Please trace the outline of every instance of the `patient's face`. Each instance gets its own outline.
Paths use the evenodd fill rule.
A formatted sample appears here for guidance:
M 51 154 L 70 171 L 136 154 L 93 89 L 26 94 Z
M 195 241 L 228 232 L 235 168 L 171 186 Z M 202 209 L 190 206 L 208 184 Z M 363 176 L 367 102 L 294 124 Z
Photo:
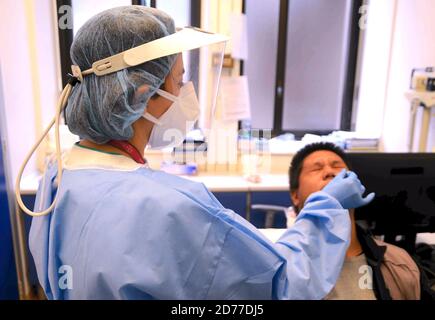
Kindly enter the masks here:
M 320 150 L 312 153 L 304 159 L 301 172 L 299 179 L 299 188 L 291 193 L 292 202 L 297 209 L 301 210 L 307 198 L 313 193 L 322 190 L 343 168 L 348 169 L 344 161 L 338 155 L 333 152 L 325 150 Z

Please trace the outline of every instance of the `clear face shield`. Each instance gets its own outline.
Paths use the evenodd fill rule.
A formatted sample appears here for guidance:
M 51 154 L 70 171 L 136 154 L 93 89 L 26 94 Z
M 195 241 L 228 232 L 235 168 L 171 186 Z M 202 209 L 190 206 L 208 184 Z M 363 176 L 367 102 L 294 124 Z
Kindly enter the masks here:
M 174 147 L 184 140 L 184 134 L 195 126 L 206 130 L 210 128 L 215 111 L 215 107 L 224 54 L 225 44 L 230 38 L 223 35 L 210 33 L 197 28 L 187 27 L 178 30 L 173 34 L 160 38 L 95 62 L 90 69 L 82 71 L 78 66 L 72 66 L 72 71 L 74 78 L 64 89 L 59 98 L 55 116 L 27 155 L 19 171 L 15 187 L 16 199 L 19 206 L 26 214 L 33 216 L 41 216 L 49 214 L 54 208 L 57 198 L 57 193 L 51 206 L 42 212 L 33 212 L 26 207 L 21 198 L 20 185 L 23 172 L 32 155 L 54 124 L 55 130 L 57 169 L 57 182 L 59 186 L 62 176 L 62 163 L 60 150 L 59 125 L 61 114 L 66 105 L 76 80 L 81 82 L 84 77 L 90 74 L 101 76 L 139 65 L 158 58 L 173 55 L 180 56 L 181 68 L 185 70 L 180 77 L 180 84 L 178 96 L 174 90 L 170 93 L 155 87 L 158 93 L 174 103 L 161 117 L 155 119 L 156 124 L 153 129 L 163 125 L 167 129 L 163 130 L 159 129 L 164 134 L 162 138 L 168 142 L 169 147 L 172 143 Z M 172 121 L 163 121 L 169 117 Z M 169 115 L 163 116 L 172 109 Z
M 147 107 L 144 117 L 155 124 L 148 143 L 148 149 L 172 148 L 179 146 L 184 140 L 187 134 L 193 129 L 199 129 L 206 132 L 210 129 L 215 112 L 216 101 L 221 73 L 225 47 L 225 42 L 212 43 L 201 47 L 183 51 L 175 55 L 175 61 L 168 76 L 169 87 L 153 88 L 159 96 L 173 103 L 165 113 L 156 118 Z M 193 32 L 206 39 L 215 35 L 194 29 Z M 191 41 L 191 32 L 189 27 L 189 32 L 184 35 L 187 41 Z
M 198 126 L 203 129 L 206 130 L 211 128 L 211 123 L 215 114 L 216 101 L 218 93 L 219 86 L 225 49 L 225 42 L 220 42 L 186 52 L 183 52 L 183 60 L 186 67 L 187 65 L 184 81 L 184 83 L 191 81 L 192 82 L 198 97 L 200 108 L 200 115 L 198 121 Z

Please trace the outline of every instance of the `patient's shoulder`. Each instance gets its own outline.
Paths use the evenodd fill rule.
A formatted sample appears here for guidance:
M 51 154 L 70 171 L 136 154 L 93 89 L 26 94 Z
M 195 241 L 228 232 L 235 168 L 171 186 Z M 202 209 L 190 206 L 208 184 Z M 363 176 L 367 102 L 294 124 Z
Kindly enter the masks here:
M 397 246 L 375 239 L 375 242 L 380 246 L 384 246 L 386 247 L 386 251 L 384 257 L 384 261 L 387 262 L 392 263 L 395 265 L 401 265 L 406 266 L 412 271 L 418 271 L 418 268 L 416 264 L 409 254 L 408 255 L 407 251 Z
M 386 247 L 384 258 L 381 269 L 386 285 L 393 300 L 419 300 L 421 295 L 420 288 L 420 272 L 417 265 L 408 253 L 403 249 L 393 245 L 377 240 L 375 240 L 378 245 Z

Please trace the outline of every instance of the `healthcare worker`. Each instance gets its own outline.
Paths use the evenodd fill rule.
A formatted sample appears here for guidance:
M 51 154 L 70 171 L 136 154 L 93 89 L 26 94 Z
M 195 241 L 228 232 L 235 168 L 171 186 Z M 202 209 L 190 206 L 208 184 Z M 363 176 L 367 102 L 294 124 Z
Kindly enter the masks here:
M 373 195 L 363 198 L 364 188 L 355 176 L 342 172 L 323 189 L 308 198 L 292 229 L 284 233 L 277 243 L 271 243 L 254 226 L 232 211 L 223 207 L 204 185 L 149 168 L 143 156 L 145 146 L 158 148 L 168 145 L 167 132 L 174 129 L 185 133 L 187 123 L 194 123 L 200 114 L 196 88 L 211 88 L 194 82 L 182 83 L 182 72 L 195 74 L 192 62 L 196 55 L 185 55 L 180 52 L 226 43 L 225 37 L 190 28 L 175 31 L 173 20 L 162 11 L 140 6 L 128 6 L 107 10 L 90 19 L 76 34 L 71 50 L 74 78 L 61 95 L 55 119 L 50 125 L 56 124 L 57 160 L 49 164 L 38 189 L 34 212 L 25 208 L 19 195 L 19 176 L 16 188 L 18 201 L 22 209 L 33 216 L 29 242 L 39 281 L 49 299 L 321 299 L 333 288 L 342 266 L 350 235 L 349 209 L 369 203 Z M 70 130 L 82 139 L 61 158 L 58 134 L 59 115 L 65 103 L 67 124 Z M 216 52 L 210 49 L 200 52 L 214 59 L 202 60 L 205 69 L 220 71 L 222 64 L 216 62 Z M 218 88 L 215 79 L 209 84 Z M 205 72 L 208 79 L 213 72 Z M 179 138 L 170 140 L 178 144 Z

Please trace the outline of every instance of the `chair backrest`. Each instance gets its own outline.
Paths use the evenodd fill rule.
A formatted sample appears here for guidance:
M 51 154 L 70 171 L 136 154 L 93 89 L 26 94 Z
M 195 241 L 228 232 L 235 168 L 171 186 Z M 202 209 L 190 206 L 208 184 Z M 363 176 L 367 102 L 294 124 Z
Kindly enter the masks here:
M 274 205 L 260 204 L 254 204 L 252 205 L 251 206 L 251 210 L 258 210 L 256 211 L 264 212 L 265 216 L 265 219 L 264 228 L 268 229 L 269 228 L 273 228 L 274 224 L 275 217 L 278 215 L 284 215 L 287 221 L 287 227 L 288 227 L 294 223 L 293 215 L 289 215 L 289 208 L 287 207 Z

